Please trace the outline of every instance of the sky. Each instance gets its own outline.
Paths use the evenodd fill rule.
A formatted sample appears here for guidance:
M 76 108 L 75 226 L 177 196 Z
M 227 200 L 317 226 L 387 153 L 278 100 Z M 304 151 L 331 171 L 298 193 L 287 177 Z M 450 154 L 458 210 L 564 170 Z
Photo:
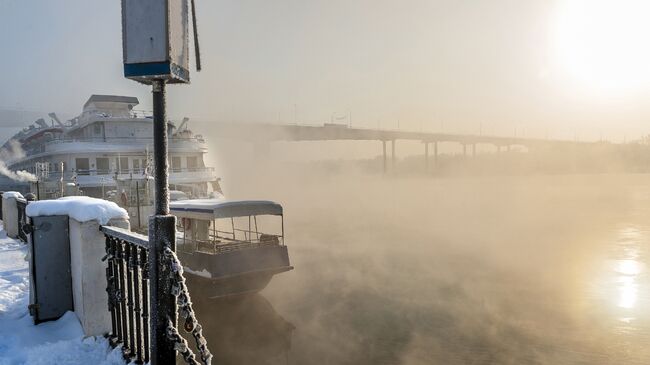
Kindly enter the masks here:
M 431 131 L 588 140 L 607 139 L 617 141 L 636 138 L 650 133 L 647 122 L 650 116 L 650 24 L 643 19 L 650 6 L 643 0 L 439 0 L 309 0 L 196 0 L 203 72 L 192 71 L 192 85 L 168 87 L 169 116 L 179 119 L 184 116 L 203 121 L 273 122 L 318 124 L 351 115 L 352 126 Z M 142 109 L 151 109 L 150 89 L 122 77 L 121 18 L 120 1 L 80 0 L 53 1 L 43 0 L 0 0 L 0 70 L 4 70 L 0 80 L 0 132 L 51 111 L 73 118 L 91 94 L 122 94 L 139 97 Z

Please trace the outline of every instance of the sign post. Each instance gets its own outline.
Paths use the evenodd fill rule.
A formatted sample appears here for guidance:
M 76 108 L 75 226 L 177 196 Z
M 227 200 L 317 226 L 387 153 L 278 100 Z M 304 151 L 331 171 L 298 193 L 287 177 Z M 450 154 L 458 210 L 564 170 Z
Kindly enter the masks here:
M 176 83 L 190 83 L 189 64 L 189 27 L 188 0 L 122 0 L 122 24 L 124 73 L 125 77 L 147 85 L 151 85 L 153 96 L 153 138 L 155 193 L 155 211 L 149 222 L 149 230 L 150 314 L 150 361 L 151 365 L 176 364 L 176 352 L 173 340 L 167 336 L 169 326 L 177 327 L 177 311 L 176 300 L 172 293 L 173 274 L 169 260 L 163 254 L 167 248 L 175 252 L 175 217 L 169 214 L 168 157 L 168 130 L 166 112 L 166 85 Z M 196 22 L 193 18 L 195 49 L 197 53 L 197 66 L 199 65 L 196 29 Z M 196 12 L 192 5 L 192 16 Z

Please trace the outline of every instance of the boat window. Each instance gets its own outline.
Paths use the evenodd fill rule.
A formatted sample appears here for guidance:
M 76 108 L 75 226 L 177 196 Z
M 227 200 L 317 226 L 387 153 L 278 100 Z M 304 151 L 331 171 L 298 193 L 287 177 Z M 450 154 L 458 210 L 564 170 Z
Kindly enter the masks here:
M 140 171 L 140 160 L 138 159 L 134 159 L 133 162 L 133 168 L 134 172 L 139 173 Z
M 119 160 L 119 169 L 120 173 L 128 173 L 129 169 L 129 161 L 128 157 L 120 157 Z
M 190 169 L 194 169 L 198 167 L 197 161 L 197 157 L 195 156 L 189 156 L 191 157 L 187 157 L 187 168 Z
M 93 130 L 95 135 L 101 135 L 101 125 L 99 124 L 95 124 L 94 126 L 94 130 Z
M 180 172 L 181 170 L 181 158 L 179 157 L 172 157 L 172 161 L 171 165 L 173 173 L 174 172 Z
M 109 165 L 109 159 L 107 158 L 98 158 L 100 157 L 96 158 L 96 162 L 97 174 L 100 175 L 104 175 L 109 174 L 110 170 Z
M 76 158 L 75 161 L 76 171 L 78 175 L 89 175 L 89 159 L 87 158 Z

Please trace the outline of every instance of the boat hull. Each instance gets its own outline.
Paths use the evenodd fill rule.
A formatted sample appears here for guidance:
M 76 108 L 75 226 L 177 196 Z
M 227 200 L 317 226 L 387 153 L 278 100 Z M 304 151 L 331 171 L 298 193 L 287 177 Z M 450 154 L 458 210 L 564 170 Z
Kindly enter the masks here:
M 275 274 L 294 269 L 289 262 L 287 247 L 279 245 L 261 245 L 261 246 L 214 254 L 199 252 L 186 253 L 179 246 L 178 255 L 185 269 L 185 276 L 190 290 L 193 296 L 200 296 L 210 298 L 216 298 L 257 292 L 265 288 Z

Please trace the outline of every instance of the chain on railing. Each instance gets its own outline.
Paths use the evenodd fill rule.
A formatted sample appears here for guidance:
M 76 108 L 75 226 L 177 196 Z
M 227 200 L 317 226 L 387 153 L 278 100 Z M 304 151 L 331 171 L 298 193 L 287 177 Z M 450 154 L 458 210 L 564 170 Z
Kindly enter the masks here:
M 212 355 L 207 347 L 207 342 L 202 333 L 202 326 L 198 323 L 193 309 L 190 295 L 183 274 L 183 269 L 179 259 L 171 249 L 167 247 L 164 252 L 165 260 L 170 263 L 170 268 L 173 275 L 172 293 L 177 299 L 178 310 L 180 317 L 184 319 L 183 327 L 186 332 L 191 333 L 195 341 L 203 364 L 211 364 Z M 178 332 L 171 319 L 169 319 L 168 332 L 168 336 L 175 344 L 175 348 L 183 357 L 186 363 L 194 365 L 200 363 L 196 361 L 195 353 L 188 347 L 187 342 Z
M 136 363 L 148 363 L 151 357 L 150 334 L 155 327 L 150 319 L 149 296 L 156 293 L 149 293 L 149 266 L 148 262 L 149 246 L 147 237 L 126 230 L 113 227 L 101 227 L 106 239 L 106 254 L 101 261 L 108 261 L 107 274 L 108 309 L 111 314 L 111 322 L 112 330 L 109 337 L 113 346 L 121 346 L 125 358 Z M 165 262 L 170 263 L 174 276 L 174 283 L 171 294 L 177 298 L 180 316 L 185 319 L 184 329 L 194 337 L 201 356 L 201 362 L 206 365 L 211 363 L 212 356 L 207 348 L 207 343 L 202 334 L 201 326 L 197 321 L 191 306 L 191 300 L 182 273 L 182 266 L 173 252 L 169 248 L 165 253 Z M 185 340 L 174 326 L 169 326 L 166 333 L 160 335 L 165 336 L 174 343 L 174 347 L 183 357 L 188 364 L 200 364 Z

